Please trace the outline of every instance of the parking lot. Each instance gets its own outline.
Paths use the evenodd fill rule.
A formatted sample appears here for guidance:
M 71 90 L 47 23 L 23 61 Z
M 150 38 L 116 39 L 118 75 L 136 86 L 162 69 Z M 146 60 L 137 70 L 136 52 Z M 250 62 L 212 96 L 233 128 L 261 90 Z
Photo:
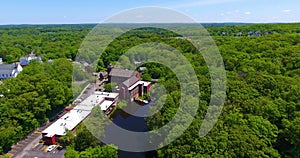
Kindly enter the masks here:
M 36 158 L 34 157 L 41 158 L 64 158 L 64 155 L 65 149 L 63 149 L 59 151 L 57 150 L 55 150 L 51 152 L 35 151 L 26 151 L 26 153 L 24 154 L 22 158 Z
M 37 157 L 38 158 L 63 158 L 64 156 L 65 149 L 62 149 L 60 150 L 56 147 L 52 150 L 49 152 L 47 152 L 48 145 L 43 145 L 43 143 L 39 143 L 35 145 L 30 149 L 32 150 L 25 151 L 25 152 L 22 156 L 22 158 L 33 158 Z
M 52 157 L 50 158 L 57 157 L 64 157 L 64 153 L 65 149 L 61 150 L 54 149 L 53 151 L 49 152 L 45 152 L 47 148 L 48 147 L 42 144 L 44 143 L 39 143 L 39 141 L 42 137 L 40 131 L 41 131 L 50 125 L 53 122 L 48 122 L 50 123 L 46 123 L 43 127 L 40 127 L 38 131 L 33 132 L 20 141 L 15 145 L 14 145 L 12 150 L 10 151 L 10 155 L 14 155 L 11 157 L 16 158 L 22 158 L 26 157 L 31 158 L 37 157 L 42 158 Z
M 32 158 L 36 157 L 41 158 L 63 158 L 64 156 L 65 149 L 59 150 L 55 148 L 47 153 L 47 148 L 48 146 L 41 144 L 43 143 L 38 143 L 39 141 L 42 137 L 41 132 L 48 127 L 64 114 L 68 112 L 63 110 L 56 115 L 57 116 L 52 117 L 49 121 L 44 123 L 43 125 L 33 132 L 28 135 L 24 138 L 14 145 L 12 146 L 12 150 L 7 154 L 12 155 L 13 158 L 23 158 L 25 157 Z M 95 85 L 93 84 L 89 84 L 80 95 L 81 96 L 77 97 L 83 100 L 93 93 L 95 90 Z
M 56 146 L 52 149 L 54 150 L 48 151 L 47 150 L 49 146 L 47 145 L 42 144 L 44 143 L 39 143 L 35 145 L 34 145 L 31 150 L 32 151 L 40 151 L 49 153 L 53 153 L 53 154 L 57 153 L 61 151 L 62 147 L 57 146 L 59 145 L 53 145 Z

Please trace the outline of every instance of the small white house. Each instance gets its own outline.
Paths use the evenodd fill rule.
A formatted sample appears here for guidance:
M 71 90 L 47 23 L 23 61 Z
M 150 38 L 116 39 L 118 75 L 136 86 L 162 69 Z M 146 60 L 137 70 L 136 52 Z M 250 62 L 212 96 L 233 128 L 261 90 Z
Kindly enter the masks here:
M 36 56 L 32 51 L 31 54 L 27 56 L 23 57 L 21 57 L 19 61 L 21 66 L 23 67 L 28 65 L 32 60 L 38 60 L 39 62 L 42 61 L 41 56 Z
M 19 64 L 13 63 L 15 64 L 0 64 L 0 79 L 4 79 L 17 77 L 17 76 L 23 69 Z

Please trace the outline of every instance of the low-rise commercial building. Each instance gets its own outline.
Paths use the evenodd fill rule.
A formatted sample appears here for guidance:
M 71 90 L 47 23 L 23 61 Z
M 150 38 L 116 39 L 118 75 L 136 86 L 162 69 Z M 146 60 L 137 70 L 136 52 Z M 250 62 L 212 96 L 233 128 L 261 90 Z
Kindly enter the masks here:
M 108 114 L 113 106 L 116 106 L 117 103 L 119 98 L 119 94 L 117 93 L 116 93 L 95 92 L 95 94 L 93 94 L 84 100 L 79 104 L 71 110 L 56 121 L 42 132 L 43 139 L 47 145 L 55 144 L 58 141 L 59 137 L 66 135 L 68 130 L 70 131 L 74 130 L 76 126 L 89 116 L 92 110 L 95 106 L 100 106 L 104 113 Z

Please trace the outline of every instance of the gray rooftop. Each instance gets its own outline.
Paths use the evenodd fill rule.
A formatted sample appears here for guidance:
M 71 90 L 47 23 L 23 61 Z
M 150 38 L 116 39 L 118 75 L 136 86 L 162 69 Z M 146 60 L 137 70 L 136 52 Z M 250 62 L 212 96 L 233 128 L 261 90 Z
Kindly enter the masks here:
M 134 75 L 134 72 L 136 71 L 132 70 L 123 70 L 114 68 L 114 70 L 113 68 L 109 74 L 111 76 L 116 77 L 120 77 L 129 78 Z
M 141 80 L 135 76 L 133 76 L 127 80 L 123 82 L 124 85 L 129 88 L 130 87 L 136 83 L 137 82 Z
M 0 64 L 0 74 L 11 74 L 12 72 L 15 68 L 15 64 Z

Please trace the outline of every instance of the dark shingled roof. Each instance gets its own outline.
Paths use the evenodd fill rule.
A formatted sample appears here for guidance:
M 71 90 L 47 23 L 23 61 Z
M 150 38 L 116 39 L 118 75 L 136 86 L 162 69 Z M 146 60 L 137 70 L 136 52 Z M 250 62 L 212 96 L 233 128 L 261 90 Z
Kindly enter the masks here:
M 0 74 L 11 74 L 15 67 L 15 64 L 0 64 Z
M 114 70 L 113 68 L 109 74 L 111 76 L 115 77 L 119 77 L 130 78 L 132 75 L 133 77 L 133 75 L 135 71 L 133 70 L 122 70 L 114 68 Z
M 127 80 L 123 82 L 124 85 L 129 88 L 131 86 L 140 80 L 141 79 L 135 76 L 133 76 Z

